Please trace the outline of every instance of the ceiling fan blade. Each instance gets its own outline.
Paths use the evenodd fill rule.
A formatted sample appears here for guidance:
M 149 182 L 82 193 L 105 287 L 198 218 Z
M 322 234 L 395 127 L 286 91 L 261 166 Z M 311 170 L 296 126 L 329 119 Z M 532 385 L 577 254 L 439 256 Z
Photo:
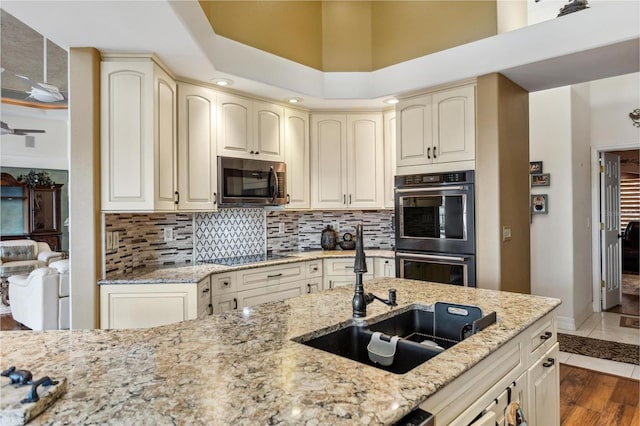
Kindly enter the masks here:
M 24 135 L 28 133 L 46 133 L 46 131 L 45 130 L 35 129 L 13 129 L 13 133 L 15 134 L 19 134 Z

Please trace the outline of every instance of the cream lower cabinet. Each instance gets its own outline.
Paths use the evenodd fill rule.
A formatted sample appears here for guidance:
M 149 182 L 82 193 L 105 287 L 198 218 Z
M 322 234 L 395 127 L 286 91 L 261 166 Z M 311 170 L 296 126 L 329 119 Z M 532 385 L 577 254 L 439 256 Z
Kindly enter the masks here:
M 374 258 L 374 272 L 375 278 L 389 277 L 396 277 L 395 264 L 395 260 L 386 258 Z
M 210 275 L 212 294 L 211 301 L 213 313 L 217 314 L 232 311 L 238 309 L 237 288 L 237 275 L 236 271 L 214 274 Z
M 355 283 L 356 276 L 353 270 L 354 264 L 354 257 L 348 258 L 341 258 L 323 259 L 323 289 L 331 289 L 337 287 L 356 284 Z M 367 260 L 368 266 L 368 272 L 363 275 L 363 280 L 374 278 L 374 259 L 370 258 Z
M 558 345 L 555 324 L 556 314 L 554 310 L 539 320 L 522 333 L 507 343 L 421 404 L 421 408 L 435 415 L 437 423 L 453 426 L 474 426 L 504 424 L 504 410 L 510 402 L 519 402 L 528 424 L 534 426 L 560 426 L 559 395 Z
M 165 325 L 185 320 L 195 319 L 207 311 L 209 300 L 206 296 L 209 292 L 203 291 L 209 286 L 209 276 L 198 284 L 186 283 L 100 285 L 101 307 L 100 312 L 101 328 L 108 329 L 144 328 Z M 205 296 L 201 297 L 202 290 Z

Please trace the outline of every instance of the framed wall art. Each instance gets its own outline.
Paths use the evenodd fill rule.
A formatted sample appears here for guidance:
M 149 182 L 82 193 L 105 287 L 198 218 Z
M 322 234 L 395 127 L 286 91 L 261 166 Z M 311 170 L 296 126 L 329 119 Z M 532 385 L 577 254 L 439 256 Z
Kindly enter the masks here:
M 534 162 L 530 162 L 529 169 L 529 173 L 532 174 L 541 174 L 543 171 L 543 162 L 541 161 L 532 161 Z
M 548 194 L 532 194 L 531 197 L 531 214 L 548 214 Z
M 550 174 L 548 173 L 546 174 L 535 174 L 531 175 L 531 185 L 532 187 L 543 186 L 550 186 Z

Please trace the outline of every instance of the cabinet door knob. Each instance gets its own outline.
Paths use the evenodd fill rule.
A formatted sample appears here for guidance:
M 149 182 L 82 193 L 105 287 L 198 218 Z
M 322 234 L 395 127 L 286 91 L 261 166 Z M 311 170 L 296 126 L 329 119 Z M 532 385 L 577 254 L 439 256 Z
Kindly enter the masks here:
M 254 153 L 257 155 L 260 153 L 257 151 Z
M 210 289 L 208 288 L 206 288 L 202 290 L 202 293 L 205 294 L 210 292 Z
M 552 333 L 548 331 L 541 335 L 540 338 L 542 340 L 547 340 L 552 337 Z
M 428 147 L 427 152 L 427 158 L 430 159 L 431 159 L 430 153 L 431 149 L 431 147 Z
M 224 287 L 228 287 L 229 286 L 229 282 L 227 281 L 223 281 L 223 283 L 222 283 Z
M 237 310 L 238 308 L 238 302 L 237 298 L 235 298 L 233 299 L 234 303 L 234 308 L 232 309 Z
M 254 154 L 254 151 L 252 150 L 251 149 L 250 154 Z
M 546 368 L 550 367 L 554 365 L 555 361 L 553 358 L 548 358 L 546 362 L 543 363 L 543 367 L 547 367 Z

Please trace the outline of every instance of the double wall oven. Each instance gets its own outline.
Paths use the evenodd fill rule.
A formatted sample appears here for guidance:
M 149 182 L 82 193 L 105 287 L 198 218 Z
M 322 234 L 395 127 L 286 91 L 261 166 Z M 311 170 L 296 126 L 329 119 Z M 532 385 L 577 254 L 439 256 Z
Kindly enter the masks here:
M 433 174 L 422 174 L 395 176 L 396 277 L 475 287 L 475 246 L 474 171 L 462 171 Z

